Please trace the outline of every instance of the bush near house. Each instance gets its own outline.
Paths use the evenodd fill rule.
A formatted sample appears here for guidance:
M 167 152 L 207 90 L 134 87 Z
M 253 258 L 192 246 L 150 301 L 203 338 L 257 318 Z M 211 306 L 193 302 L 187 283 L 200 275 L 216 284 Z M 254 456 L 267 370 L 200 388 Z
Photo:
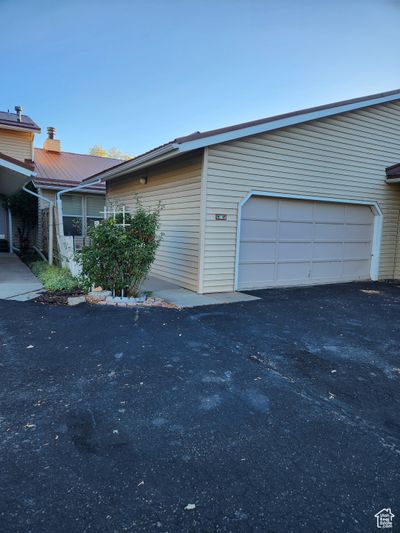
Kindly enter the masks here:
M 88 233 L 90 240 L 90 245 L 84 247 L 81 252 L 77 254 L 77 260 L 82 268 L 82 276 L 83 284 L 87 287 L 96 285 L 120 295 L 122 291 L 133 296 L 137 296 L 141 285 L 148 274 L 155 257 L 161 238 L 158 234 L 160 214 L 160 205 L 154 210 L 145 210 L 139 201 L 134 214 L 125 213 L 125 224 L 122 213 L 118 213 L 115 217 L 104 220 L 97 226 L 91 227 Z
M 49 266 L 45 261 L 36 261 L 30 265 L 33 273 L 39 278 L 45 289 L 52 291 L 74 291 L 80 287 L 78 279 L 73 277 L 67 269 L 55 265 Z
M 19 239 L 19 247 L 24 254 L 30 247 L 30 236 L 32 229 L 37 225 L 38 209 L 38 199 L 25 191 L 21 190 L 21 191 L 12 196 L 8 200 L 8 204 L 11 210 L 12 215 L 17 218 L 17 228 Z M 31 182 L 27 187 L 27 188 L 33 191 L 37 191 Z

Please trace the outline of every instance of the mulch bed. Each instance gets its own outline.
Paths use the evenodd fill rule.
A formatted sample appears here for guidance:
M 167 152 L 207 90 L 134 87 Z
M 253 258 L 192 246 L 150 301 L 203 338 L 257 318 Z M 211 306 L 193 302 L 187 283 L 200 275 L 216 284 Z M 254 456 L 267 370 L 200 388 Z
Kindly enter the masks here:
M 73 296 L 79 296 L 85 294 L 82 290 L 69 291 L 61 290 L 56 291 L 48 291 L 44 292 L 37 297 L 32 301 L 44 304 L 63 305 L 67 305 L 68 297 Z

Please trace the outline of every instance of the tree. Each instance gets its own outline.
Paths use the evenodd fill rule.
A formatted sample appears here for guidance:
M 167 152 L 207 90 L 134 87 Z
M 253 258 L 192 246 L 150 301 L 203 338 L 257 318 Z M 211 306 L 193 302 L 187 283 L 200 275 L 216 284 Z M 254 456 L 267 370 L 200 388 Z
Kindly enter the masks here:
M 117 148 L 116 147 L 112 147 L 109 149 L 105 149 L 100 145 L 97 144 L 92 147 L 89 152 L 90 155 L 125 160 L 131 159 L 130 155 L 124 153 Z
M 24 191 L 20 191 L 9 198 L 8 203 L 12 214 L 17 220 L 17 229 L 19 236 L 21 250 L 26 251 L 30 246 L 30 241 L 29 239 L 31 230 L 36 226 L 38 214 L 38 202 L 36 197 Z M 35 190 L 34 186 L 31 183 L 26 187 L 33 191 Z

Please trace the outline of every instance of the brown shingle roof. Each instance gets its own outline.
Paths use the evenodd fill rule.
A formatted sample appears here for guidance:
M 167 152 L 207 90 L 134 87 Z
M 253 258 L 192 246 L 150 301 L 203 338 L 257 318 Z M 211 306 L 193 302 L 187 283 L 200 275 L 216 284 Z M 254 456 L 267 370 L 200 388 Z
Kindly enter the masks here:
M 26 115 L 22 115 L 22 119 L 21 122 L 18 122 L 17 114 L 13 113 L 0 111 L 0 128 L 2 124 L 3 125 L 8 126 L 14 128 L 29 129 L 33 131 L 40 132 L 40 128 L 30 117 Z
M 86 178 L 92 175 L 112 167 L 121 162 L 120 160 L 116 159 L 66 152 L 50 152 L 39 148 L 35 148 L 35 167 L 37 175 L 34 181 L 36 186 L 49 187 L 58 187 L 63 188 L 80 184 Z M 103 185 L 91 186 L 91 188 L 104 189 Z

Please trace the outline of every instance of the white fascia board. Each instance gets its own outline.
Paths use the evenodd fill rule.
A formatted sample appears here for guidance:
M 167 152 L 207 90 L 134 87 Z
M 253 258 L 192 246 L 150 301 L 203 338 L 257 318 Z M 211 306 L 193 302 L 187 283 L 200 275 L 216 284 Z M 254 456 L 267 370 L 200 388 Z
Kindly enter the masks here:
M 29 177 L 33 177 L 36 176 L 35 172 L 18 165 L 3 159 L 0 156 L 0 166 L 1 166 L 13 171 Z
M 289 117 L 283 118 L 260 124 L 218 134 L 208 136 L 200 139 L 184 142 L 179 147 L 179 152 L 185 152 L 211 145 L 218 144 L 253 135 L 306 122 L 355 110 L 400 99 L 400 92 L 393 95 L 381 97 L 363 101 L 305 113 Z
M 395 184 L 400 183 L 400 178 L 387 178 L 386 177 L 385 182 L 390 185 L 391 184 Z
M 90 185 L 94 181 L 100 180 L 105 181 L 123 176 L 130 172 L 136 171 L 158 163 L 171 158 L 179 154 L 178 144 L 169 144 L 151 152 L 138 157 L 133 160 L 128 162 L 120 167 L 119 165 L 103 172 L 103 173 L 96 176 L 91 180 L 86 181 L 85 184 Z

